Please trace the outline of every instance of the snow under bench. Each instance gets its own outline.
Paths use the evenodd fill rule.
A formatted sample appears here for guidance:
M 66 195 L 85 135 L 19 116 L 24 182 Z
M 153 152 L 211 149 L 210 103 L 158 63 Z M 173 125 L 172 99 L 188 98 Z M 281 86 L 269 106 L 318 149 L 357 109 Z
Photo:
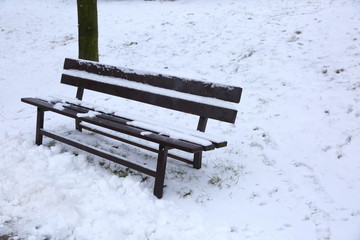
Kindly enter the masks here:
M 90 61 L 72 59 L 66 58 L 64 65 L 64 71 L 61 78 L 61 83 L 71 85 L 77 88 L 76 98 L 58 97 L 34 98 L 22 98 L 21 101 L 37 107 L 37 115 L 35 143 L 41 145 L 44 136 L 57 140 L 106 159 L 123 165 L 151 176 L 155 178 L 154 195 L 162 199 L 167 159 L 169 157 L 191 164 L 197 169 L 201 169 L 202 157 L 202 152 L 226 146 L 228 142 L 220 137 L 205 133 L 208 118 L 230 123 L 234 123 L 237 115 L 237 105 L 240 101 L 242 89 L 238 87 L 199 81 L 117 67 L 97 63 Z M 44 129 L 44 114 L 47 110 L 75 119 L 75 128 L 79 131 L 85 130 L 100 134 L 150 151 L 158 153 L 155 171 L 128 160 L 120 156 L 77 141 Z M 194 115 L 199 117 L 196 130 L 182 129 L 176 126 L 165 125 L 152 120 L 137 119 L 123 112 L 119 113 L 119 109 L 110 111 L 82 100 L 85 89 L 107 94 L 186 113 Z M 158 149 L 152 148 L 139 142 L 127 139 L 110 132 L 116 132 L 158 144 Z M 176 149 L 193 154 L 193 159 L 188 159 L 168 152 L 172 149 Z

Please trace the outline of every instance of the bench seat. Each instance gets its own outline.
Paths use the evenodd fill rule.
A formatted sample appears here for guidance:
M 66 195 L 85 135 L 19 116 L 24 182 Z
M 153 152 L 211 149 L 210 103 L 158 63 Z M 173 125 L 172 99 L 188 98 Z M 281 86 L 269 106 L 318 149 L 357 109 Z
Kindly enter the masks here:
M 85 123 L 81 123 L 81 128 L 100 133 L 100 130 L 95 127 L 98 126 L 146 140 L 160 144 L 165 144 L 172 148 L 178 149 L 186 152 L 193 153 L 212 150 L 216 148 L 225 147 L 228 143 L 225 141 L 219 141 L 217 137 L 203 132 L 191 130 L 189 129 L 176 127 L 170 128 L 164 127 L 163 123 L 156 124 L 144 122 L 136 118 L 129 116 L 118 116 L 108 112 L 101 111 L 97 111 L 95 105 L 80 100 L 63 97 L 62 99 L 58 97 L 50 97 L 46 98 L 22 98 L 21 100 L 26 103 L 39 107 L 47 111 L 51 111 L 72 118 L 95 125 L 96 126 L 86 125 Z M 190 163 L 190 160 L 183 159 L 185 162 Z M 110 135 L 103 132 L 101 132 L 104 135 Z M 172 137 L 172 135 L 178 136 L 176 138 Z

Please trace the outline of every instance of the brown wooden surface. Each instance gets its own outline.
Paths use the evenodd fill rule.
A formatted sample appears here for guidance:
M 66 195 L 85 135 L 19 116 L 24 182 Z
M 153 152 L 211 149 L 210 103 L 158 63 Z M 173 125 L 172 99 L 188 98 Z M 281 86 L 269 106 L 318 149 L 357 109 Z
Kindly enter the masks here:
M 104 93 L 129 99 L 142 102 L 175 110 L 183 112 L 227 122 L 231 123 L 235 122 L 237 111 L 235 110 L 192 101 L 173 97 L 156 94 L 149 92 L 139 90 L 106 83 L 68 75 L 63 73 L 62 77 L 61 82 L 62 83 L 78 87 Z

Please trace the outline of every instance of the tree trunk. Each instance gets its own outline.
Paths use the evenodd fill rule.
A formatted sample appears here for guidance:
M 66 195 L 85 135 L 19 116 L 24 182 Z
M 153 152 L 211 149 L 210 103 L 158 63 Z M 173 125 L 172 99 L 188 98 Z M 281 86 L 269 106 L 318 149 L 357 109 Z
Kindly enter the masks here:
M 78 30 L 79 52 L 79 58 L 89 60 L 95 61 L 99 61 L 98 48 L 98 32 L 97 9 L 97 0 L 77 0 L 78 20 Z

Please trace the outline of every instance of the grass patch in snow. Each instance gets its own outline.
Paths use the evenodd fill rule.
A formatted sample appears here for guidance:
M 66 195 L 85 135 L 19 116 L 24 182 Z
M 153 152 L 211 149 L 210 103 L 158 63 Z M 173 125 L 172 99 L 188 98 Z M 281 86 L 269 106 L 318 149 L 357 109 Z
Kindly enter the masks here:
M 213 166 L 213 171 L 212 176 L 209 177 L 208 184 L 215 186 L 217 186 L 220 190 L 224 187 L 229 188 L 235 185 L 239 182 L 240 177 L 244 175 L 245 166 L 241 164 L 235 162 L 233 161 L 234 160 L 217 158 L 215 161 L 216 162 Z

